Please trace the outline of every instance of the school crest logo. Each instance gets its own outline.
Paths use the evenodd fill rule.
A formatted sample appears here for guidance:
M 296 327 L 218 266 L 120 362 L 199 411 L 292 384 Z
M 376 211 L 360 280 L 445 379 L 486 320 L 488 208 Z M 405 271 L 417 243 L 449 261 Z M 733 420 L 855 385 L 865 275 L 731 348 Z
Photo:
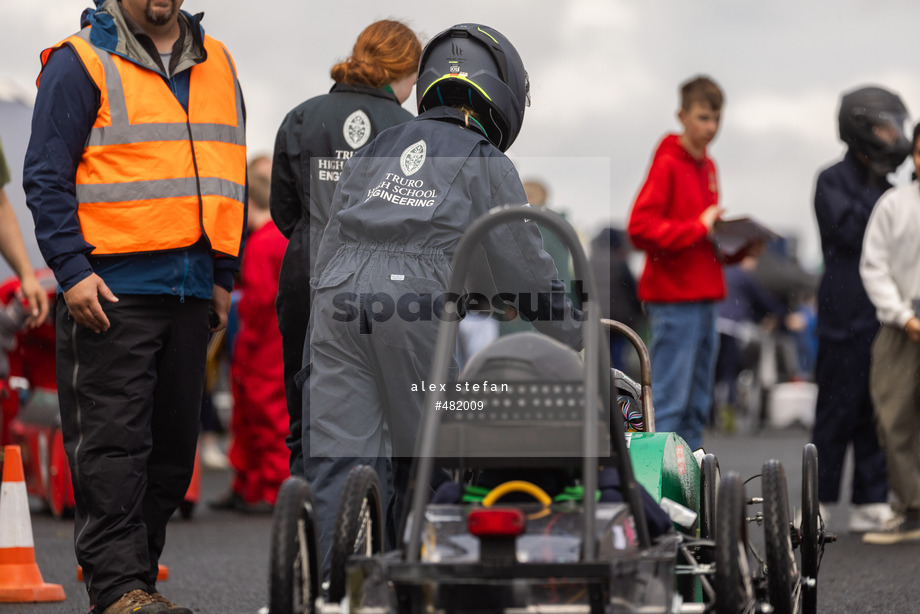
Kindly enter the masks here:
M 371 132 L 371 124 L 369 118 L 365 112 L 361 110 L 356 110 L 346 118 L 343 128 L 344 138 L 350 147 L 357 149 L 364 145 L 369 139 Z
M 406 148 L 401 155 L 400 160 L 400 165 L 404 175 L 409 176 L 413 174 L 419 170 L 425 162 L 427 150 L 427 146 L 425 140 L 421 140 Z

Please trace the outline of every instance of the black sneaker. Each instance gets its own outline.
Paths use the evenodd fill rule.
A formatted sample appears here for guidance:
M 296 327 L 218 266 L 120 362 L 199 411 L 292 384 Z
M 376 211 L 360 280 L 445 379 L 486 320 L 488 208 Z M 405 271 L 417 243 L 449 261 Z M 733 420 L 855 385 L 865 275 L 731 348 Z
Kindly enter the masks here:
M 119 599 L 104 610 L 101 614 L 164 614 L 170 611 L 163 603 L 157 601 L 143 589 L 135 589 L 126 593 Z M 188 614 L 192 614 L 189 610 Z
M 872 532 L 868 532 L 863 535 L 863 542 L 868 544 L 885 545 L 889 545 L 901 543 L 920 542 L 920 511 L 909 510 L 905 516 L 895 516 L 882 531 Z
M 253 515 L 268 514 L 272 514 L 274 506 L 263 500 L 255 503 L 251 503 L 241 502 L 241 506 L 237 509 L 244 513 Z
M 170 614 L 193 614 L 193 610 L 182 606 L 178 606 L 167 599 L 159 592 L 154 592 L 149 596 L 157 602 L 166 606 L 167 610 Z
M 266 501 L 262 501 L 254 503 L 249 503 L 244 500 L 242 496 L 237 493 L 231 491 L 214 500 L 210 501 L 208 505 L 212 509 L 222 511 L 233 511 L 242 513 L 255 515 L 272 513 L 274 507 Z
M 231 491 L 214 500 L 209 501 L 208 505 L 212 510 L 229 511 L 236 511 L 241 509 L 245 504 L 242 496 L 235 492 Z

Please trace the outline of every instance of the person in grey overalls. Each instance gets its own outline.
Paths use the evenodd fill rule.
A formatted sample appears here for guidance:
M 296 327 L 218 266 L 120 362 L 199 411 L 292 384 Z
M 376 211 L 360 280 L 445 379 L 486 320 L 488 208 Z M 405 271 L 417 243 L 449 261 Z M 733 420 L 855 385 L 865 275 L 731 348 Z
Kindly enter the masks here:
M 305 474 L 314 489 L 324 573 L 328 573 L 332 534 L 340 492 L 350 468 L 361 463 L 376 467 L 382 484 L 387 484 L 386 460 L 392 457 L 394 486 L 390 496 L 389 524 L 396 522 L 423 411 L 423 382 L 428 381 L 440 320 L 457 314 L 444 312 L 444 296 L 455 246 L 473 221 L 495 207 L 528 203 L 519 175 L 504 152 L 516 140 L 529 100 L 529 83 L 521 59 L 507 39 L 490 27 L 462 23 L 436 35 L 423 50 L 417 86 L 419 117 L 384 131 L 346 163 L 333 199 L 333 211 L 320 246 L 313 279 L 310 343 L 305 352 L 305 406 L 310 406 L 309 426 L 310 458 L 305 458 Z M 496 227 L 482 243 L 480 252 L 496 290 L 527 302 L 538 314 L 534 326 L 577 350 L 581 348 L 580 314 L 574 313 L 550 256 L 544 251 L 537 224 L 518 220 Z

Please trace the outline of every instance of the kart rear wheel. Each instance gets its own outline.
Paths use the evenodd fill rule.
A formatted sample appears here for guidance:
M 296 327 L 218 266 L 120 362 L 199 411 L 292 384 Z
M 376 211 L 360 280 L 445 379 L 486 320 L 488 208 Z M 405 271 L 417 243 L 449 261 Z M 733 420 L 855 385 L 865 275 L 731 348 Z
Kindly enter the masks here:
M 796 589 L 799 582 L 799 573 L 792 547 L 789 516 L 788 496 L 784 469 L 778 460 L 771 459 L 764 464 L 762 474 L 762 485 L 765 549 L 767 569 L 766 575 L 769 601 L 775 614 L 794 614 L 794 600 L 798 597 Z
M 802 575 L 814 581 L 817 581 L 820 553 L 822 542 L 820 511 L 818 497 L 818 455 L 816 445 L 809 443 L 803 449 L 802 500 L 801 545 Z M 815 583 L 803 585 L 803 614 L 815 614 L 817 610 L 817 587 Z
M 720 480 L 716 521 L 715 571 L 714 584 L 716 614 L 737 614 L 750 611 L 753 604 L 753 589 L 748 562 L 747 520 L 745 515 L 746 501 L 744 485 L 739 475 L 733 471 Z
M 284 481 L 279 491 L 272 517 L 269 590 L 269 611 L 273 614 L 312 614 L 315 610 L 315 602 L 318 595 L 320 577 L 315 522 L 315 508 L 313 495 L 308 483 L 300 477 L 290 477 Z
M 327 592 L 328 602 L 337 603 L 345 596 L 346 584 L 346 564 L 349 557 L 353 555 L 369 556 L 383 551 L 383 525 L 381 489 L 376 471 L 372 467 L 361 465 L 351 469 L 344 485 L 337 514 L 330 558 L 329 585 Z

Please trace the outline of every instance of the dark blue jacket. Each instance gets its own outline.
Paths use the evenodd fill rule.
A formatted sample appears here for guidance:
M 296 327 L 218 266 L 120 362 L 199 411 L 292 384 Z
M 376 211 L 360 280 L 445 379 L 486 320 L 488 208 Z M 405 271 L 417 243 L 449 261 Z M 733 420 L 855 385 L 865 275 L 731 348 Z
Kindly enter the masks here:
M 84 240 L 76 215 L 75 176 L 88 135 L 95 121 L 100 102 L 100 93 L 74 50 L 67 44 L 53 52 L 42 71 L 41 83 L 34 107 L 31 136 L 24 163 L 23 184 L 35 224 L 36 238 L 45 260 L 63 289 L 68 290 L 95 271 L 115 294 L 160 294 L 211 299 L 214 283 L 231 291 L 234 275 L 239 268 L 239 258 L 214 258 L 205 240 L 182 250 L 115 256 L 90 256 L 92 246 Z M 85 13 L 82 25 L 93 25 L 91 40 L 94 45 L 114 53 L 119 36 L 131 35 L 116 28 L 115 22 L 103 8 Z M 189 70 L 183 70 L 168 78 L 159 70 L 184 108 L 188 111 Z M 201 46 L 200 14 L 193 16 L 183 13 L 181 17 L 183 33 L 190 32 L 196 45 Z
M 865 292 L 859 272 L 859 264 L 865 230 L 871 213 L 878 199 L 892 185 L 884 178 L 875 178 L 870 175 L 868 167 L 860 162 L 852 152 L 848 151 L 843 160 L 822 171 L 817 179 L 814 201 L 820 236 L 825 269 L 818 291 L 818 336 L 833 341 L 844 341 L 857 335 L 872 335 L 879 328 L 875 309 Z
M 304 272 L 304 282 L 308 282 L 324 230 L 328 223 L 331 204 L 339 175 L 345 163 L 356 150 L 373 140 L 382 130 L 411 120 L 413 116 L 400 106 L 396 96 L 382 89 L 361 85 L 335 83 L 327 94 L 312 98 L 295 107 L 284 119 L 277 134 L 272 172 L 271 207 L 272 217 L 281 232 L 294 243 L 306 242 L 306 249 L 297 246 L 304 252 L 296 264 L 302 268 L 309 262 L 309 270 Z M 302 239 L 295 236 L 298 232 L 306 233 Z

